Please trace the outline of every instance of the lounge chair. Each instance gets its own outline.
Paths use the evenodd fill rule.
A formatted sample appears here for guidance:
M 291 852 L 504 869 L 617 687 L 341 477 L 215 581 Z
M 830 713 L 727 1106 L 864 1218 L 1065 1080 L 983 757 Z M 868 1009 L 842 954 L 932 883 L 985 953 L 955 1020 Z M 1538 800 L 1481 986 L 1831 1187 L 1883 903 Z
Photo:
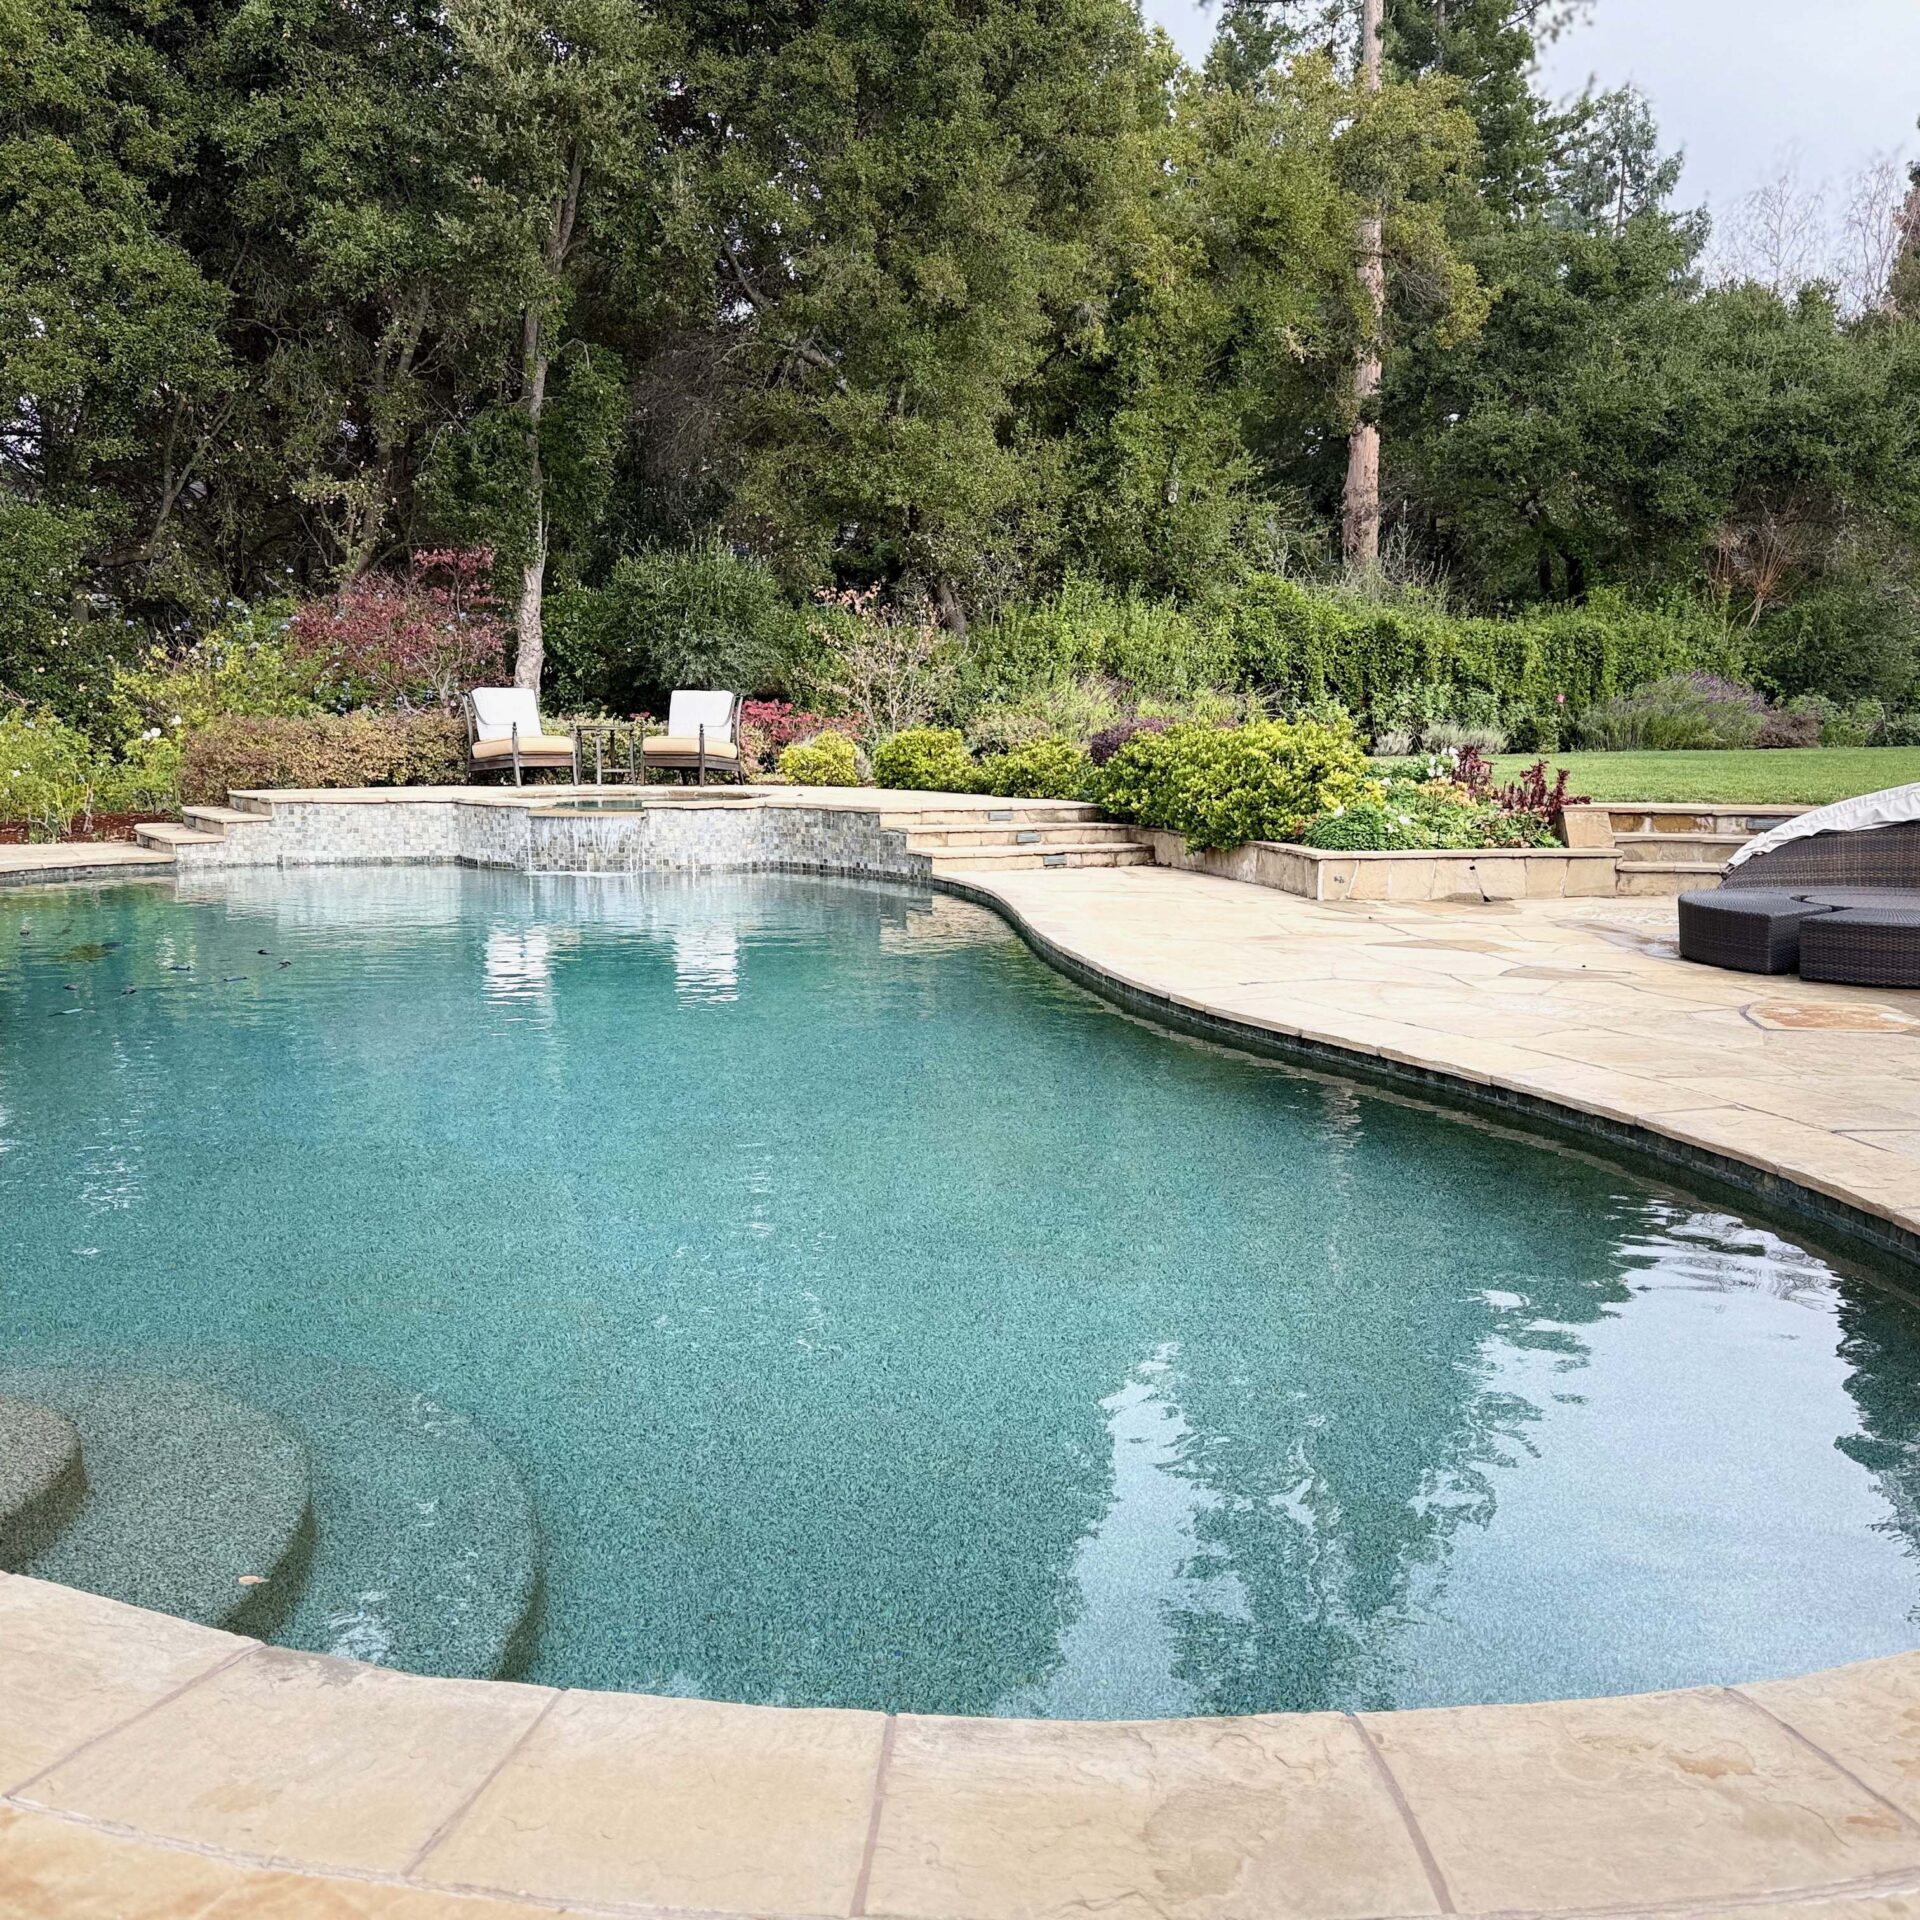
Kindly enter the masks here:
M 523 769 L 549 770 L 566 769 L 579 782 L 577 747 L 572 735 L 548 734 L 541 721 L 535 692 L 522 688 L 482 688 L 473 690 L 463 701 L 468 731 L 468 764 L 470 776 L 489 771 L 505 774 L 510 768 L 515 785 L 522 784 Z
M 675 690 L 670 697 L 666 733 L 642 740 L 642 777 L 655 770 L 696 773 L 698 784 L 705 785 L 708 771 L 739 776 L 742 772 L 739 733 L 741 695 L 713 690 Z
M 1754 839 L 1736 853 L 1718 889 L 1680 896 L 1680 950 L 1686 958 L 1763 973 L 1798 969 L 1803 978 L 1880 986 L 1920 986 L 1920 783 L 1818 808 Z

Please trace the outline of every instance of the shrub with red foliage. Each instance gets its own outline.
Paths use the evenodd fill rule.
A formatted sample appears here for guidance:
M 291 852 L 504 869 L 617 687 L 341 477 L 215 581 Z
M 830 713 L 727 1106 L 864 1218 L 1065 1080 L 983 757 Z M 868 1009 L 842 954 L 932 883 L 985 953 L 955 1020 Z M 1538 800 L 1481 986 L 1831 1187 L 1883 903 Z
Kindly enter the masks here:
M 798 741 L 811 739 L 825 732 L 838 732 L 854 739 L 855 731 L 852 721 L 841 718 L 830 718 L 795 708 L 791 703 L 777 700 L 748 700 L 742 703 L 741 723 L 742 745 L 751 771 L 764 771 L 775 766 L 785 747 Z
M 462 693 L 475 686 L 502 683 L 508 670 L 504 613 L 492 590 L 490 549 L 418 551 L 405 573 L 363 575 L 331 598 L 302 603 L 288 628 L 293 656 L 317 667 L 341 706 L 455 711 Z

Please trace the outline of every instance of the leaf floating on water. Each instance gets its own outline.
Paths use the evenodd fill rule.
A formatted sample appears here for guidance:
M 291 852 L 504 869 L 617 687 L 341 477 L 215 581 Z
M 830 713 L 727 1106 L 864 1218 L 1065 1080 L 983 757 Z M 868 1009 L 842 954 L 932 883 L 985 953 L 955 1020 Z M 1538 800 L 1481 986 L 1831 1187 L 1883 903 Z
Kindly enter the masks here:
M 76 945 L 64 952 L 60 957 L 63 962 L 88 962 L 100 960 L 118 943 L 102 942 L 90 942 Z

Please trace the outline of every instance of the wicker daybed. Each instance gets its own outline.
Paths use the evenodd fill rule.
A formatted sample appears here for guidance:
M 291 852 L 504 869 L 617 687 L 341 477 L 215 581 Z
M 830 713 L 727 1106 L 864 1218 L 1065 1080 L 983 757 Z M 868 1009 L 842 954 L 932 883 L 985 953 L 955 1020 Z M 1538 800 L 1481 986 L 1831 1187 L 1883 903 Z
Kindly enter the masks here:
M 1763 974 L 1797 970 L 1805 979 L 1887 987 L 1920 987 L 1920 782 L 1814 810 L 1759 837 L 1736 853 L 1719 889 L 1680 896 L 1680 953 L 1690 960 Z

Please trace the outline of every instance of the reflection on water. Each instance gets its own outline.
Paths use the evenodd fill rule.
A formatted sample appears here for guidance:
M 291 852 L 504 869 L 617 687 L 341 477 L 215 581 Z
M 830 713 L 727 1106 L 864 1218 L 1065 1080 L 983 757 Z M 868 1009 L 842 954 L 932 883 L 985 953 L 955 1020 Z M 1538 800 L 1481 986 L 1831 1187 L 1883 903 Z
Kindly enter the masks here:
M 1201 1549 L 1195 1521 L 1219 1502 L 1208 1486 L 1182 1470 L 1192 1431 L 1174 1396 L 1173 1352 L 1163 1348 L 1101 1404 L 1111 1446 L 1111 1500 L 1106 1512 L 1076 1548 L 1068 1582 L 1073 1595 L 1046 1684 L 1017 1692 L 995 1708 L 1003 1716 L 1097 1718 L 1123 1697 L 1139 1715 L 1176 1716 L 1202 1711 L 1206 1704 L 1181 1675 L 1181 1650 L 1196 1617 L 1217 1614 L 1246 1621 L 1246 1593 L 1230 1564 L 1210 1559 Z
M 391 869 L 0 898 L 0 1338 L 13 1354 L 241 1350 L 260 1378 L 324 1357 L 372 1368 L 470 1414 L 520 1469 L 538 1506 L 548 1566 L 536 1679 L 785 1702 L 1081 1716 L 1383 1706 L 1611 1691 L 1781 1673 L 1913 1645 L 1920 1590 L 1920 1373 L 1908 1310 L 1787 1238 L 1575 1155 L 1151 1031 L 1067 987 L 973 907 L 897 889 L 783 879 L 592 881 Z M 364 1653 L 385 1645 L 379 1594 L 334 1623 Z

